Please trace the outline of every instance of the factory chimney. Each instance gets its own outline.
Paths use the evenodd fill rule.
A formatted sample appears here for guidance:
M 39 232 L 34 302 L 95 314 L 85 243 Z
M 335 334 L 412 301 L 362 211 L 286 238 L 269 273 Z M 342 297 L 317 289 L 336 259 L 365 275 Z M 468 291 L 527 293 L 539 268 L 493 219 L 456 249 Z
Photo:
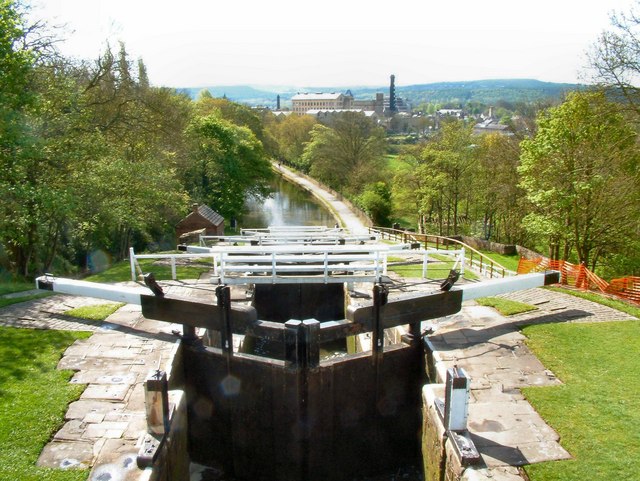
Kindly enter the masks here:
M 395 87 L 395 75 L 392 74 L 390 77 L 390 90 L 389 109 L 392 115 L 393 114 L 397 112 L 396 98 Z

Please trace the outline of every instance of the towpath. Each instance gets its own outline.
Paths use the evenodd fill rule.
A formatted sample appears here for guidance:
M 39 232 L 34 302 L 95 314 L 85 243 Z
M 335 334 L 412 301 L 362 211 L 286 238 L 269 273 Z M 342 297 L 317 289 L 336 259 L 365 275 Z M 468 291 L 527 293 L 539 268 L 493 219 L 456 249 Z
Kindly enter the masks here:
M 312 194 L 329 208 L 342 226 L 348 229 L 355 234 L 368 233 L 368 229 L 364 222 L 360 219 L 346 203 L 336 195 L 307 177 L 296 172 L 281 164 L 273 163 L 274 170 L 288 180 L 298 185 Z

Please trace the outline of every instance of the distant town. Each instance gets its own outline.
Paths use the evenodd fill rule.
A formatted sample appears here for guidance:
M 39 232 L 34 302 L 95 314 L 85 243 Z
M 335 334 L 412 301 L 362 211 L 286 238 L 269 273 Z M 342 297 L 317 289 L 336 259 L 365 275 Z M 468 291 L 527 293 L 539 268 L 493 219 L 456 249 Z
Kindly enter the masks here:
M 581 85 L 544 82 L 527 79 L 488 80 L 461 82 L 447 82 L 406 86 L 395 86 L 395 75 L 390 75 L 388 87 L 342 87 L 306 88 L 282 87 L 279 92 L 274 88 L 260 88 L 248 86 L 226 86 L 179 89 L 194 99 L 203 91 L 208 91 L 213 97 L 221 97 L 247 105 L 259 110 L 268 110 L 278 117 L 297 115 L 310 115 L 322 124 L 331 125 L 337 116 L 347 111 L 360 112 L 382 126 L 390 133 L 403 133 L 420 137 L 438 129 L 442 119 L 454 117 L 474 124 L 474 134 L 495 133 L 511 135 L 518 131 L 527 131 L 530 122 L 523 118 L 523 105 L 549 105 L 560 102 L 567 92 L 582 89 Z

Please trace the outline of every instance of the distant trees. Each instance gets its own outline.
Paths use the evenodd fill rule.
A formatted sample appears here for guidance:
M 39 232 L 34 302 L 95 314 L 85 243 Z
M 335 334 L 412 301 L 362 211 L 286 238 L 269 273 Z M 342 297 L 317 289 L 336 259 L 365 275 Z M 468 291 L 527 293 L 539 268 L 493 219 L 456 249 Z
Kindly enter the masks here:
M 420 230 L 424 231 L 429 223 L 441 235 L 455 235 L 460 233 L 460 223 L 468 221 L 472 195 L 473 175 L 477 165 L 478 153 L 476 142 L 471 135 L 472 128 L 459 121 L 452 120 L 444 123 L 437 136 L 431 141 L 410 149 L 412 167 L 399 170 L 394 180 L 395 195 L 401 200 L 411 196 L 415 197 Z
M 302 162 L 309 166 L 310 174 L 335 189 L 350 195 L 358 195 L 367 184 L 381 180 L 385 163 L 386 144 L 383 129 L 377 126 L 360 112 L 346 112 L 338 116 L 331 127 L 318 124 L 312 128 L 310 142 L 306 144 L 302 157 Z
M 311 131 L 317 122 L 312 116 L 304 115 L 289 115 L 281 119 L 273 119 L 267 124 L 266 129 L 276 142 L 277 146 L 277 158 L 308 174 L 310 165 L 303 160 L 303 155 L 305 146 L 311 139 Z

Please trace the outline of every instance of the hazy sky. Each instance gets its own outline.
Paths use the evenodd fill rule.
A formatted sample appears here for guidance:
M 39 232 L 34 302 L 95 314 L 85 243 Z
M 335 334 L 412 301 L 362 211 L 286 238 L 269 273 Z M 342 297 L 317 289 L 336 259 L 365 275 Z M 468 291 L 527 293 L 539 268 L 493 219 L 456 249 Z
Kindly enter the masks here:
M 628 11 L 633 0 L 539 0 L 533 2 L 518 0 L 424 0 L 356 1 L 226 0 L 26 0 L 31 3 L 33 17 L 44 19 L 51 25 L 66 25 L 65 40 L 60 49 L 67 55 L 90 59 L 96 58 L 108 41 L 116 50 L 118 40 L 123 40 L 132 59 L 143 58 L 153 85 L 180 87 L 244 84 L 254 85 L 335 86 L 386 85 L 390 74 L 395 74 L 397 85 L 496 78 L 529 78 L 558 82 L 578 82 L 586 60 L 585 53 L 603 30 L 608 28 L 611 10 Z

